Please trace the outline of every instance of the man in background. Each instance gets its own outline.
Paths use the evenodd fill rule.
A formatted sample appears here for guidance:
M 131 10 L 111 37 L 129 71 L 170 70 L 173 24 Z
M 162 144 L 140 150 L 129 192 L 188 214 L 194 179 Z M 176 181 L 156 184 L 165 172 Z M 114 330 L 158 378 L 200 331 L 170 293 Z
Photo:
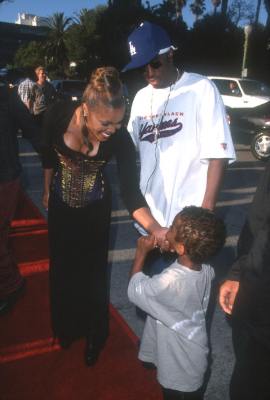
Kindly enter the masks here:
M 25 76 L 24 78 L 20 83 L 18 87 L 18 94 L 20 98 L 25 105 L 28 109 L 31 114 L 33 110 L 33 87 L 35 82 L 34 81 L 34 75 L 33 71 L 28 68 L 28 69 L 25 70 Z
M 36 121 L 39 126 L 41 126 L 44 114 L 48 106 L 55 100 L 56 96 L 56 92 L 52 84 L 49 83 L 47 79 L 47 75 L 44 67 L 40 66 L 35 69 L 35 72 L 37 80 L 33 86 L 32 92 L 33 96 L 33 112 Z
M 23 136 L 29 140 L 36 151 L 40 151 L 39 137 L 40 137 L 39 131 L 33 120 L 32 116 L 21 102 L 15 89 L 9 89 L 8 85 L 0 81 L 0 314 L 8 311 L 18 298 L 23 291 L 25 282 L 20 273 L 9 247 L 9 231 L 11 222 L 14 216 L 17 204 L 20 186 L 20 180 L 21 166 L 19 158 L 17 134 L 19 128 L 21 129 Z

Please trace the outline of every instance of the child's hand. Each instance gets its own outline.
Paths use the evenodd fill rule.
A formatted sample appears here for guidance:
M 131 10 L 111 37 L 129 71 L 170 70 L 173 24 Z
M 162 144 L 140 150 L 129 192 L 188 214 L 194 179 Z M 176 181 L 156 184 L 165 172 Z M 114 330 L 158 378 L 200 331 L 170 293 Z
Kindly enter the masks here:
M 150 251 L 156 247 L 157 243 L 155 236 L 151 235 L 147 235 L 149 236 L 142 236 L 138 239 L 137 244 L 137 252 L 139 252 L 141 254 L 145 255 Z
M 137 246 L 134 260 L 132 268 L 130 273 L 130 277 L 131 277 L 135 274 L 142 271 L 144 263 L 147 253 L 156 247 L 157 243 L 157 241 L 154 235 L 151 235 L 147 236 L 143 236 L 139 238 L 137 242 Z

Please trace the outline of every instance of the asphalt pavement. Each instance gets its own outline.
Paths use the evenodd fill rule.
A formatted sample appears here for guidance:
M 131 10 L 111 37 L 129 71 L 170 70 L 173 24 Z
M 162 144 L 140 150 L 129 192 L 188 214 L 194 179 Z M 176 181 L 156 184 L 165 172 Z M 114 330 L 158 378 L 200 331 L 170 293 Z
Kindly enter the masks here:
M 214 266 L 216 273 L 216 280 L 217 284 L 223 279 L 235 256 L 235 250 L 237 239 L 245 218 L 248 207 L 253 197 L 259 177 L 263 169 L 263 163 L 254 159 L 249 150 L 249 146 L 241 145 L 236 145 L 238 160 L 227 168 L 217 205 L 217 212 L 224 218 L 227 228 L 227 241 L 223 250 L 214 261 Z M 113 160 L 107 167 L 113 190 L 113 208 L 111 228 L 111 238 L 109 258 L 111 269 L 111 302 L 121 314 L 135 333 L 140 337 L 143 329 L 143 322 L 137 314 L 134 306 L 128 301 L 127 294 L 128 276 L 135 250 L 137 235 L 132 222 L 120 198 L 118 182 L 115 162 Z M 210 336 L 211 348 L 212 346 L 210 376 L 205 395 L 205 400 L 229 400 L 228 392 L 230 376 L 232 371 L 234 359 L 231 341 L 231 331 L 229 323 L 221 310 L 215 298 L 211 305 L 212 317 Z M 20 154 L 23 167 L 22 182 L 26 191 L 45 216 L 47 215 L 41 204 L 43 176 L 41 165 L 37 155 L 26 141 L 20 138 Z

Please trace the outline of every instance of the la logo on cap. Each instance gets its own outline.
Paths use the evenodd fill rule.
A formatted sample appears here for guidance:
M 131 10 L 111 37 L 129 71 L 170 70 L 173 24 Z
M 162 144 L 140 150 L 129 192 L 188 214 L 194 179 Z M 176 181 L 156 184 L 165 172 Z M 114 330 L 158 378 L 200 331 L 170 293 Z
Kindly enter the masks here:
M 130 55 L 132 56 L 136 54 L 137 54 L 135 46 L 133 45 L 131 41 L 130 40 L 129 45 Z

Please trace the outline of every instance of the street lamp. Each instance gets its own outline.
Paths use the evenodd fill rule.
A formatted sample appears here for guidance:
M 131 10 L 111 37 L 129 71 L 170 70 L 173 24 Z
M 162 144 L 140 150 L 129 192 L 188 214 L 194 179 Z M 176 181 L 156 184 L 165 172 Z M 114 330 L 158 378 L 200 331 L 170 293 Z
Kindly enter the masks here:
M 242 67 L 241 76 L 243 77 L 247 77 L 248 73 L 248 70 L 246 66 L 247 57 L 247 53 L 248 47 L 249 37 L 252 31 L 252 26 L 250 25 L 246 25 L 244 28 L 244 37 L 245 35 L 244 42 L 244 49 L 243 56 Z

